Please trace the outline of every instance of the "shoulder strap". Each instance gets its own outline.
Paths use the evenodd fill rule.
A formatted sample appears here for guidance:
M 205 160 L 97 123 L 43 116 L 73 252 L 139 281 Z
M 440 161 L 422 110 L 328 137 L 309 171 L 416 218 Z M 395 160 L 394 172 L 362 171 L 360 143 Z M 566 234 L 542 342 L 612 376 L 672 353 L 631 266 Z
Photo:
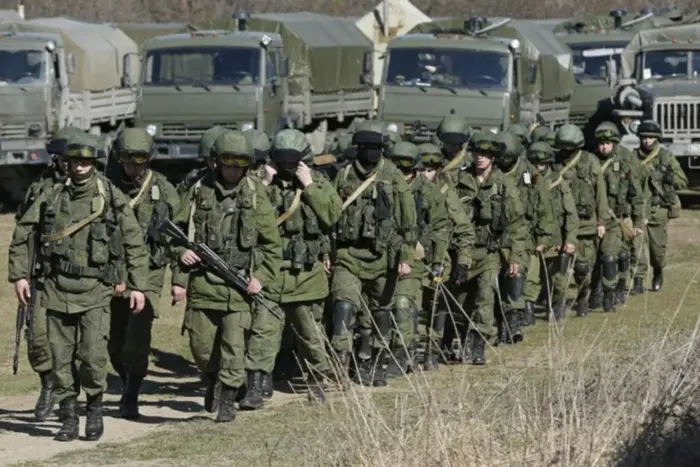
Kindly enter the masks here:
M 345 211 L 349 205 L 350 205 L 371 185 L 374 181 L 382 168 L 383 160 L 382 160 L 376 169 L 374 173 L 369 177 L 349 196 L 347 200 L 343 203 L 341 211 Z
M 276 223 L 278 227 L 285 222 L 298 208 L 300 204 L 302 191 L 301 189 L 296 189 L 295 196 L 291 205 L 289 209 L 278 217 L 277 216 Z
M 450 170 L 456 167 L 463 160 L 465 153 L 466 152 L 464 148 L 462 148 L 453 159 L 448 162 L 442 169 L 441 171 L 445 172 Z
M 604 173 L 605 171 L 610 165 L 613 162 L 614 156 L 606 160 L 601 167 L 601 173 Z
M 59 240 L 72 235 L 91 223 L 103 214 L 105 206 L 105 200 L 106 196 L 104 184 L 98 177 L 97 182 L 98 193 L 96 209 L 86 218 L 52 235 L 45 235 L 41 237 L 41 242 L 51 242 Z
M 646 158 L 642 160 L 641 165 L 644 166 L 648 165 L 651 162 L 657 157 L 660 151 L 660 146 L 657 145 L 652 151 Z
M 194 197 L 194 201 L 190 199 L 190 211 L 188 219 L 188 238 L 189 242 L 193 242 L 195 233 L 194 216 L 196 212 L 197 204 L 197 199 L 202 183 L 201 179 L 195 183 L 193 192 L 195 196 Z
M 151 181 L 153 177 L 153 171 L 149 169 L 145 179 L 139 191 L 135 197 L 129 201 L 129 207 L 134 208 L 138 203 L 148 187 L 149 187 Z
M 577 154 L 564 166 L 560 172 L 558 177 L 555 181 L 550 184 L 550 189 L 555 187 L 559 185 L 564 179 L 564 174 L 573 167 L 578 161 L 581 158 L 582 152 L 580 149 Z
M 247 176 L 245 177 L 247 184 L 248 188 L 252 191 L 254 195 L 253 198 L 253 209 L 257 209 L 257 196 L 255 196 L 256 188 L 255 189 L 255 184 L 251 178 Z
M 446 182 L 440 189 L 440 193 L 443 195 L 445 195 L 447 192 L 449 188 L 449 186 Z

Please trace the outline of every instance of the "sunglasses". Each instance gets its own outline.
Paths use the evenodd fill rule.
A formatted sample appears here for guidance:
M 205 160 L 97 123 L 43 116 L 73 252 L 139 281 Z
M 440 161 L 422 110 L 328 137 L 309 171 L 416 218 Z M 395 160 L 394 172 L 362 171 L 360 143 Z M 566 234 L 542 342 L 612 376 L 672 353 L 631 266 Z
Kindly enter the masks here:
M 119 151 L 119 158 L 121 162 L 128 163 L 143 164 L 147 162 L 149 154 L 144 152 Z
M 613 132 L 609 130 L 604 130 L 606 131 L 600 131 L 595 133 L 595 139 L 602 142 L 611 141 L 617 139 Z
M 248 167 L 250 164 L 250 159 L 248 155 L 240 154 L 225 154 L 227 153 L 218 155 L 218 162 L 222 165 L 231 167 L 244 168 Z
M 427 166 L 432 166 L 441 165 L 442 163 L 442 155 L 440 154 L 433 154 L 428 153 L 424 154 L 421 154 L 421 161 Z
M 400 158 L 396 159 L 395 158 L 395 163 L 399 166 L 403 168 L 410 168 L 414 166 L 415 164 L 415 159 Z

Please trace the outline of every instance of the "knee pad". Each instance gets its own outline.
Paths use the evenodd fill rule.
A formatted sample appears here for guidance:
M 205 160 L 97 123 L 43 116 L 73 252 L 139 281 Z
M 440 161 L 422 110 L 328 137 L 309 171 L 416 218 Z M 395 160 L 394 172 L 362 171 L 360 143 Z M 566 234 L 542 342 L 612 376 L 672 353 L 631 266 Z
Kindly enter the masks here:
M 588 274 L 590 269 L 590 265 L 588 263 L 576 262 L 574 266 L 573 274 L 575 281 L 580 282 L 584 280 Z
M 618 260 L 615 256 L 609 255 L 604 255 L 601 259 L 603 277 L 608 280 L 614 280 L 617 275 Z
M 620 272 L 625 272 L 629 270 L 630 264 L 630 255 L 628 251 L 621 251 L 618 256 L 618 267 Z
M 379 334 L 384 337 L 387 337 L 391 331 L 391 326 L 392 322 L 391 317 L 391 313 L 388 311 L 378 311 L 373 313 L 373 317 L 375 322 L 376 328 Z
M 340 300 L 335 303 L 333 307 L 333 316 L 332 320 L 333 326 L 333 336 L 340 336 L 347 332 L 352 332 L 354 327 L 355 313 L 355 307 L 351 302 Z
M 511 301 L 516 301 L 522 298 L 525 290 L 526 281 L 526 277 L 524 273 L 519 273 L 514 277 L 508 277 L 506 280 L 506 293 L 508 297 Z

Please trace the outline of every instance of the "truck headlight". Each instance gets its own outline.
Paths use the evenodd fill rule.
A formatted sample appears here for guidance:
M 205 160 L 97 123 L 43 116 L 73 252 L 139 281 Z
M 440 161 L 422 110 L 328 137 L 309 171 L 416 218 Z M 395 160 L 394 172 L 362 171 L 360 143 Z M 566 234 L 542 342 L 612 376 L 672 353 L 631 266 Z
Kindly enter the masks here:
M 399 126 L 395 123 L 389 123 L 386 128 L 388 132 L 398 133 L 399 131 Z
M 629 123 L 629 128 L 630 132 L 636 135 L 638 128 L 641 122 L 639 121 L 641 120 L 634 120 Z
M 249 131 L 254 129 L 254 124 L 251 122 L 246 122 L 241 125 L 241 130 L 242 132 Z
M 150 136 L 154 137 L 157 131 L 157 126 L 154 124 L 150 124 L 146 126 L 146 130 Z

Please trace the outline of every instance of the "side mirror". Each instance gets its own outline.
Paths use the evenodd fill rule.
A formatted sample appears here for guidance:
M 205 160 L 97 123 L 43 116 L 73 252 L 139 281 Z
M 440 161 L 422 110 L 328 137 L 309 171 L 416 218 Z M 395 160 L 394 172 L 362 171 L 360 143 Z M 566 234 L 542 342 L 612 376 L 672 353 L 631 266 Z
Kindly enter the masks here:
M 536 64 L 532 63 L 531 62 L 528 66 L 527 73 L 527 80 L 528 84 L 533 84 L 536 82 L 537 74 L 537 69 Z
M 76 63 L 75 56 L 71 53 L 67 53 L 65 57 L 66 57 L 65 64 L 65 70 L 67 75 L 71 75 L 75 74 L 76 68 Z
M 131 87 L 135 84 L 134 77 L 133 73 L 134 67 L 132 67 L 132 61 L 135 56 L 138 61 L 138 54 L 134 53 L 126 53 L 123 57 L 123 66 L 122 83 L 124 87 Z
M 364 53 L 363 62 L 363 74 L 371 74 L 373 66 L 372 59 L 373 52 L 369 51 Z

